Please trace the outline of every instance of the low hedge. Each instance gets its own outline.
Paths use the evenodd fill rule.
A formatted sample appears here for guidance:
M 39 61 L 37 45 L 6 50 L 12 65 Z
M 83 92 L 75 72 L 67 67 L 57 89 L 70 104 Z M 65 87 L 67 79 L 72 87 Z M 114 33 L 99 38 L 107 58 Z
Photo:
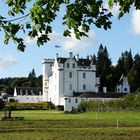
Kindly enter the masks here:
M 5 106 L 11 109 L 12 110 L 41 110 L 54 109 L 55 108 L 54 104 L 50 103 L 51 102 L 46 102 L 32 103 L 20 103 L 12 102 L 8 102 L 8 104 L 7 102 Z

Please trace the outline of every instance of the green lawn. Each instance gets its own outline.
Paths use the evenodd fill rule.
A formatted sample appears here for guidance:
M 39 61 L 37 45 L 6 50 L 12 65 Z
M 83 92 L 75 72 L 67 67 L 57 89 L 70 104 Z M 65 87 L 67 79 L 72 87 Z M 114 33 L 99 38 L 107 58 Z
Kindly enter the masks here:
M 26 110 L 28 111 L 14 111 L 12 112 L 12 116 L 24 116 L 25 118 L 25 120 L 115 120 L 117 119 L 127 121 L 127 120 L 130 121 L 136 121 L 140 122 L 140 113 L 128 112 L 89 112 L 77 114 L 64 114 L 64 112 L 52 110 L 50 111 L 40 110 L 36 111 L 32 110 L 34 111 L 30 111 Z
M 22 121 L 0 121 L 0 140 L 45 140 L 50 139 L 57 140 L 95 140 L 104 140 L 102 139 L 109 140 L 129 140 L 131 139 L 136 140 L 140 140 L 140 113 L 136 113 L 116 112 L 90 112 L 78 114 L 64 114 L 63 112 L 53 111 L 49 111 L 41 110 L 39 111 L 13 111 L 12 114 L 13 118 L 15 116 L 17 117 L 24 116 L 26 120 Z M 118 129 L 117 126 L 117 119 L 118 121 Z

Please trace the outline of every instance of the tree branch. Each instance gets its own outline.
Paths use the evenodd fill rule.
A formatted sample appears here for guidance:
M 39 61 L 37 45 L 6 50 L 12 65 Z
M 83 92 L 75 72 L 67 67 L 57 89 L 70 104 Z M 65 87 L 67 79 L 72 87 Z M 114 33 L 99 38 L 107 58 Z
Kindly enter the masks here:
M 1 20 L 4 22 L 11 22 L 16 21 L 21 19 L 26 18 L 31 14 L 29 13 L 25 15 L 18 18 L 13 19 L 9 20 Z

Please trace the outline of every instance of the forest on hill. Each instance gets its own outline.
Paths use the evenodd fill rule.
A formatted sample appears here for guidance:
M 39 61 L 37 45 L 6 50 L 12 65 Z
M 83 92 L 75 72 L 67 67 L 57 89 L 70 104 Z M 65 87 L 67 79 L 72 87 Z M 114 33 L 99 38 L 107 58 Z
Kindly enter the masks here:
M 96 66 L 97 72 L 97 76 L 100 77 L 100 88 L 102 91 L 102 87 L 107 87 L 107 91 L 115 91 L 117 83 L 122 75 L 127 76 L 129 81 L 128 81 L 130 85 L 131 89 L 131 92 L 139 91 L 140 87 L 140 56 L 138 53 L 133 56 L 132 55 L 131 49 L 128 51 L 122 52 L 120 57 L 118 57 L 118 61 L 117 62 L 114 66 L 109 55 L 109 53 L 106 46 L 102 46 L 104 45 L 100 44 L 97 54 L 93 54 L 92 57 L 93 62 Z M 29 74 L 27 77 L 22 77 L 10 78 L 12 77 L 6 78 L 1 78 L 0 81 L 0 93 L 5 92 L 10 93 L 8 94 L 13 94 L 14 88 L 15 87 L 41 87 L 42 85 L 42 75 L 41 75 L 37 77 L 35 73 L 35 72 L 34 68 Z M 92 56 L 87 56 L 87 58 L 90 58 Z

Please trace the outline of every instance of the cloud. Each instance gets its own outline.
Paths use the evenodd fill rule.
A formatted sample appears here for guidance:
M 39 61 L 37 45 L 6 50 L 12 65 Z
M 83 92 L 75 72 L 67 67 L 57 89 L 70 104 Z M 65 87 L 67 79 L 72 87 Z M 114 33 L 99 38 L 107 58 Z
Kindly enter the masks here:
M 5 56 L 0 56 L 0 70 L 5 70 L 11 66 L 17 63 L 17 61 L 12 55 L 9 55 Z
M 75 34 L 74 34 L 72 30 L 71 33 L 72 31 L 71 36 L 72 37 L 65 37 L 64 38 L 63 33 L 58 32 L 54 31 L 53 32 L 49 34 L 50 41 L 47 43 L 50 43 L 54 45 L 54 46 L 56 45 L 61 46 L 61 48 L 65 51 L 80 51 L 82 48 L 82 50 L 85 49 L 89 49 L 96 45 L 97 45 L 96 36 L 95 37 L 95 32 L 90 30 L 88 34 L 88 37 L 84 36 L 86 37 L 81 37 L 80 41 L 79 39 L 76 39 Z M 33 38 L 33 39 L 28 37 L 27 36 L 26 43 L 31 44 L 35 43 L 36 42 L 37 38 Z
M 26 43 L 28 44 L 35 43 L 37 41 L 37 37 L 33 38 L 32 38 L 28 36 L 26 39 Z
M 71 37 L 64 37 L 62 33 L 60 33 L 53 31 L 51 35 L 50 33 L 50 37 L 51 41 L 55 42 L 57 44 L 55 45 L 60 45 L 63 49 L 65 51 L 78 51 L 82 49 L 82 50 L 86 49 L 90 49 L 92 47 L 97 44 L 95 37 L 95 33 L 94 31 L 90 31 L 88 34 L 88 37 L 81 37 L 81 39 L 80 40 L 76 39 L 76 38 L 73 32 L 72 33 Z
M 134 10 L 132 13 L 131 27 L 131 31 L 135 34 L 140 34 L 140 10 Z
M 104 7 L 110 11 L 114 16 L 118 16 L 119 14 L 119 8 L 120 8 L 119 4 L 113 4 L 113 7 L 111 8 L 109 8 L 108 1 L 104 1 Z

